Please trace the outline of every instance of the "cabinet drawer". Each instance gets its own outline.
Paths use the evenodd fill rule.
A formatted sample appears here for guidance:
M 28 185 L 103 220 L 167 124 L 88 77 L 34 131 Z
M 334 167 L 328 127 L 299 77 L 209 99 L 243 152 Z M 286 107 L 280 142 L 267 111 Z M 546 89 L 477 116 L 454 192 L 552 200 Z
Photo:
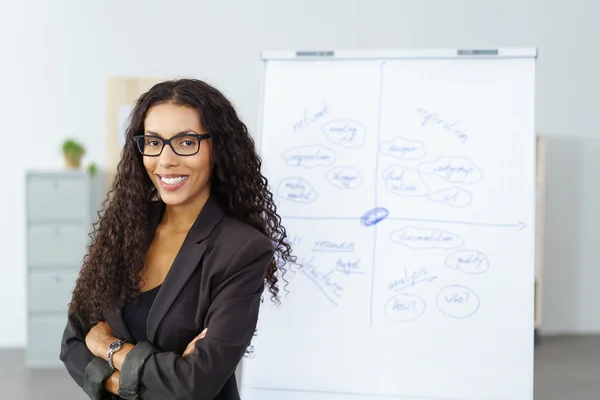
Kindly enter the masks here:
M 33 221 L 81 220 L 85 220 L 90 217 L 89 206 L 89 186 L 87 178 L 83 175 L 76 175 L 72 177 L 58 176 L 54 177 L 50 175 L 48 176 L 30 176 L 27 183 L 28 198 L 28 218 Z
M 67 322 L 67 313 L 57 313 L 57 314 L 29 317 L 28 335 L 27 358 L 29 364 L 38 365 L 49 365 L 56 364 L 59 359 L 62 336 Z
M 78 271 L 61 270 L 53 271 L 35 270 L 30 272 L 29 276 L 28 289 L 29 311 L 33 313 L 38 312 L 57 312 L 66 313 L 78 275 Z
M 87 244 L 89 243 L 89 229 L 86 225 L 80 224 L 30 224 L 28 232 L 28 263 L 30 267 L 81 267 Z

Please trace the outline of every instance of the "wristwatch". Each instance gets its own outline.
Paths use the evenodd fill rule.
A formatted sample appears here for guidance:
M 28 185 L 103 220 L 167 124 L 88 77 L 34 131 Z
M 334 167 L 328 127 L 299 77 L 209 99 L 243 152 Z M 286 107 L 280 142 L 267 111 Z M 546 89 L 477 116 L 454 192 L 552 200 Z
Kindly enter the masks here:
M 123 340 L 116 340 L 109 345 L 108 358 L 108 363 L 111 368 L 114 372 L 115 368 L 113 362 L 113 354 L 122 349 L 123 345 L 127 341 Z

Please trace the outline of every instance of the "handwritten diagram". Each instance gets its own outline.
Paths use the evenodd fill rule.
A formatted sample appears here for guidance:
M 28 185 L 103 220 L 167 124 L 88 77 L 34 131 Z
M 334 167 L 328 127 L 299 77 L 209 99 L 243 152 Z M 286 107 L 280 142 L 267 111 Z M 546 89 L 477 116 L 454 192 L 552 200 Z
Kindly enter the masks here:
M 280 157 L 274 165 L 272 177 L 276 198 L 284 212 L 283 217 L 290 231 L 302 236 L 303 244 L 295 249 L 299 257 L 300 274 L 316 291 L 327 306 L 342 307 L 355 299 L 356 293 L 368 293 L 369 310 L 368 323 L 414 323 L 424 318 L 459 320 L 475 317 L 486 304 L 486 294 L 481 291 L 482 283 L 497 266 L 493 257 L 488 257 L 486 248 L 479 249 L 472 232 L 496 229 L 522 231 L 527 225 L 516 217 L 511 221 L 497 222 L 463 218 L 485 207 L 486 194 L 481 185 L 491 185 L 484 170 L 486 158 L 470 147 L 477 137 L 469 128 L 469 120 L 456 118 L 423 100 L 405 106 L 397 112 L 382 112 L 387 108 L 383 82 L 386 78 L 386 65 L 382 62 L 379 72 L 380 91 L 371 113 L 361 116 L 347 110 L 344 100 L 324 97 L 299 110 L 283 123 L 293 135 L 280 144 Z M 411 215 L 414 209 L 425 210 L 432 218 Z M 269 160 L 278 158 L 269 153 Z
M 302 266 L 298 271 L 300 275 L 306 278 L 318 291 L 327 304 L 336 307 L 343 305 L 347 296 L 367 289 L 370 282 L 370 260 L 364 258 L 369 234 L 363 230 L 341 230 L 335 232 L 336 221 L 323 221 L 319 224 L 321 229 L 309 236 L 295 234 L 289 242 L 294 248 L 303 250 L 299 253 L 298 263 Z
M 497 54 L 412 49 L 396 57 L 394 51 L 374 52 L 283 52 L 266 61 L 258 142 L 264 175 L 298 264 L 281 266 L 285 273 L 277 276 L 281 304 L 273 304 L 265 287 L 254 344 L 254 357 L 244 365 L 244 385 L 253 399 L 280 398 L 316 399 L 379 398 L 455 400 L 460 399 L 530 399 L 534 316 L 536 214 L 535 63 L 519 49 L 511 54 L 500 48 Z
M 470 191 L 458 185 L 473 185 L 483 179 L 483 172 L 471 161 L 465 157 L 453 156 L 439 156 L 436 160 L 420 162 L 414 169 L 398 163 L 393 164 L 381 171 L 381 178 L 388 192 L 397 196 L 412 197 L 422 197 L 432 202 L 437 203 L 453 208 L 465 208 L 471 204 L 473 197 Z M 363 180 L 358 167 L 347 165 L 336 165 L 336 150 L 322 145 L 316 144 L 289 148 L 283 152 L 282 157 L 288 167 L 303 169 L 330 167 L 323 176 L 329 184 L 341 189 L 354 189 L 362 185 Z M 422 144 L 397 137 L 390 141 L 382 143 L 378 152 L 397 159 L 412 160 L 424 159 L 425 151 Z M 347 126 L 340 123 L 341 128 L 328 136 L 330 141 L 349 148 L 358 148 L 362 146 L 363 130 L 356 128 L 346 131 Z M 435 177 L 448 183 L 449 185 L 433 189 L 426 181 L 427 176 Z M 288 192 L 284 189 L 276 194 L 284 200 L 290 200 Z M 328 128 L 323 131 L 331 133 L 334 126 L 327 123 Z M 304 187 L 311 188 L 310 182 L 302 181 Z M 302 178 L 290 177 L 287 181 Z

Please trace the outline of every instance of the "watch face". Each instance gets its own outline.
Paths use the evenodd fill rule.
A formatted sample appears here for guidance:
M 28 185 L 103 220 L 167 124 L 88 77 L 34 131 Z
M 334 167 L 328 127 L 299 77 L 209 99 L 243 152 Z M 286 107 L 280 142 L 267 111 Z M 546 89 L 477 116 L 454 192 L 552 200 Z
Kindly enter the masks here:
M 119 349 L 121 346 L 121 342 L 114 342 L 110 344 L 109 348 L 114 351 L 115 350 Z

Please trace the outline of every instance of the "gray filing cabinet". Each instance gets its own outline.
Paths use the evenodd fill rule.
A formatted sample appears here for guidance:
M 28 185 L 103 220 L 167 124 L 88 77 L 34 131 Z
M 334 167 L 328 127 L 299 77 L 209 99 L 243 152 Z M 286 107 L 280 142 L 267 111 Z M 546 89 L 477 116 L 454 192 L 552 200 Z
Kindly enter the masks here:
M 67 318 L 67 309 L 89 240 L 89 234 L 92 230 L 103 191 L 100 176 L 92 178 L 84 171 L 35 172 L 27 172 L 26 186 L 27 250 L 27 338 L 26 361 L 28 367 L 62 367 L 59 357 L 61 339 Z

